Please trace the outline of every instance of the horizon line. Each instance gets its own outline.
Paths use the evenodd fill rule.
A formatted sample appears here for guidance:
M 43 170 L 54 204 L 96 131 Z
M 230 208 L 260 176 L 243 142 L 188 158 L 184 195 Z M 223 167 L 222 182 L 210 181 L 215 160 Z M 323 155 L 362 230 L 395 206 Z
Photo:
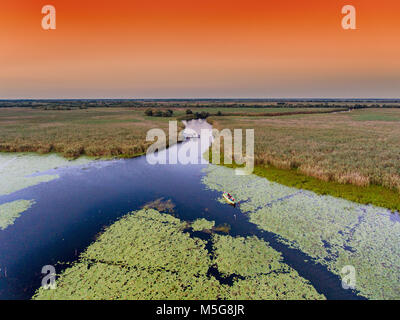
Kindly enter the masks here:
M 72 101 L 87 100 L 107 100 L 146 101 L 152 101 L 159 100 L 157 101 L 173 100 L 177 101 L 194 100 L 233 100 L 237 101 L 244 100 L 242 101 L 249 100 L 272 101 L 282 100 L 291 101 L 297 101 L 301 100 L 308 101 L 322 101 L 326 100 L 335 101 L 367 101 L 365 100 L 382 101 L 387 100 L 391 101 L 396 100 L 400 101 L 400 97 L 382 98 L 369 97 L 367 98 L 345 98 L 341 97 L 329 98 L 320 97 L 290 98 L 260 98 L 252 97 L 240 98 L 230 97 L 228 98 L 224 97 L 214 98 L 206 97 L 174 98 L 167 97 L 159 98 L 146 97 L 136 98 L 104 98 L 86 97 L 84 98 L 0 98 L 0 101 L 53 101 L 68 100 Z

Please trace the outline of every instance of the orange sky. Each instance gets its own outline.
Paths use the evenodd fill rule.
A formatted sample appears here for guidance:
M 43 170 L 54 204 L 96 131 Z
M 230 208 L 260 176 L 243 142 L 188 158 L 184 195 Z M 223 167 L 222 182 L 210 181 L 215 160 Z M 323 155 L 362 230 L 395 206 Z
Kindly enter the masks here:
M 0 0 L 0 98 L 114 98 L 255 97 L 262 98 L 287 97 L 365 97 L 400 98 L 400 0 L 351 0 L 347 1 L 329 0 L 157 0 L 45 0 Z M 357 8 L 357 30 L 342 30 L 341 25 L 341 8 L 348 3 Z M 55 6 L 57 13 L 57 30 L 46 31 L 41 28 L 42 6 L 47 4 Z

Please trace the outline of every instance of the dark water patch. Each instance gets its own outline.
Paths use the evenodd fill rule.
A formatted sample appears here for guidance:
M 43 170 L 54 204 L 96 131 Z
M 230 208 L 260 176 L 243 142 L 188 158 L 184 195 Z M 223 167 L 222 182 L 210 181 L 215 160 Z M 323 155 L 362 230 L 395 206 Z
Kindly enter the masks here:
M 318 292 L 325 295 L 328 299 L 341 300 L 365 300 L 366 298 L 359 295 L 358 291 L 352 290 L 346 290 L 342 288 L 342 282 L 341 278 L 333 273 L 325 266 L 315 261 L 315 259 L 299 250 L 288 245 L 283 242 L 281 237 L 271 232 L 260 230 L 258 226 L 248 221 L 247 216 L 243 216 L 244 221 L 241 222 L 246 225 L 247 232 L 232 230 L 229 234 L 234 237 L 238 236 L 242 237 L 255 236 L 269 243 L 272 248 L 282 254 L 283 258 L 283 263 L 285 263 L 297 271 L 299 275 L 308 280 Z M 213 276 L 223 284 L 232 285 L 235 277 L 244 278 L 239 275 L 235 274 L 225 277 L 219 272 L 216 266 L 213 266 L 210 271 Z M 204 232 L 190 232 L 191 236 L 196 236 L 203 240 L 207 241 L 206 248 L 213 259 L 214 253 L 211 239 L 212 235 Z M 329 247 L 329 243 L 324 243 Z
M 207 276 L 213 276 L 220 284 L 225 285 L 232 286 L 236 280 L 243 280 L 246 278 L 242 276 L 235 274 L 225 275 L 219 272 L 219 271 L 216 265 L 212 265 L 209 269 L 207 273 Z
M 232 286 L 237 279 L 243 280 L 246 278 L 237 274 L 233 274 L 227 275 L 223 274 L 218 270 L 218 266 L 214 263 L 209 268 L 207 272 L 207 277 L 214 277 L 220 284 Z M 205 248 L 210 256 L 212 262 L 215 260 L 215 254 L 212 237 L 212 233 L 208 232 L 197 231 L 193 231 L 189 229 L 184 230 L 193 238 L 198 238 L 206 242 Z M 218 233 L 223 234 L 222 231 Z

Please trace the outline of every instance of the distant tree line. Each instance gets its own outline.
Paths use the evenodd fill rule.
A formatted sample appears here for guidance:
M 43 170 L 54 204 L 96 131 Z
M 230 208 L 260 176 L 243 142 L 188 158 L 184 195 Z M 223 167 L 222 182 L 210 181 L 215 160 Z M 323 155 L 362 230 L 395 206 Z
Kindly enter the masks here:
M 303 100 L 291 100 L 287 101 L 273 100 L 250 100 L 246 101 L 240 100 L 172 100 L 165 99 L 165 100 L 150 99 L 146 100 L 134 99 L 91 99 L 37 100 L 26 100 L 21 99 L 17 100 L 0 100 L 0 107 L 23 107 L 36 108 L 48 110 L 62 110 L 83 109 L 95 107 L 118 108 L 116 107 L 127 108 L 140 108 L 161 109 L 161 115 L 154 110 L 154 116 L 168 116 L 164 109 L 182 108 L 189 110 L 192 108 L 288 108 L 351 108 L 357 109 L 362 108 L 400 108 L 400 100 L 396 99 L 355 100 L 311 100 L 307 101 Z M 195 117 L 197 113 L 192 113 Z
M 173 115 L 173 110 L 169 109 L 164 111 L 159 109 L 150 109 L 150 108 L 145 110 L 145 114 L 146 116 L 159 117 L 172 117 Z
M 203 111 L 201 112 L 194 112 L 193 114 L 193 111 L 189 109 L 186 109 L 186 117 L 182 118 L 185 119 L 189 120 L 192 119 L 205 119 L 210 116 L 210 113 L 208 112 Z M 217 115 L 222 115 L 221 111 L 218 111 Z
M 210 113 L 205 111 L 199 112 L 194 112 L 190 109 L 186 109 L 185 114 L 185 115 L 178 118 L 181 120 L 201 119 L 205 119 L 211 115 Z M 173 110 L 169 109 L 165 110 L 150 108 L 149 108 L 144 111 L 145 116 L 158 117 L 172 117 L 173 115 Z M 220 116 L 222 115 L 222 111 L 218 111 L 215 115 Z

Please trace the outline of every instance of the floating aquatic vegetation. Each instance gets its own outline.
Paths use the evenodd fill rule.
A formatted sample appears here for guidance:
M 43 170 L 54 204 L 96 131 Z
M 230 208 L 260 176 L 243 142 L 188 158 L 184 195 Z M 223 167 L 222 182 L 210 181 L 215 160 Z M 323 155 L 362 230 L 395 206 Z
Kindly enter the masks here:
M 230 232 L 231 226 L 229 224 L 225 223 L 224 223 L 222 224 L 221 224 L 213 228 L 213 231 L 225 233 L 229 234 L 228 233 Z
M 202 218 L 194 221 L 191 226 L 193 230 L 193 231 L 197 231 L 212 230 L 215 224 L 215 222 L 213 221 L 209 221 L 203 218 Z
M 55 154 L 47 155 L 38 155 L 27 153 L 0 153 L 0 195 L 6 195 L 36 184 L 49 181 L 58 178 L 57 174 L 36 175 L 36 174 L 60 167 L 65 167 L 69 166 L 82 165 L 90 162 L 90 160 L 86 158 L 81 158 L 76 160 L 70 161 Z
M 358 227 L 353 230 L 348 245 L 354 250 L 343 252 L 339 257 L 337 264 L 338 266 L 347 265 L 355 265 L 357 273 L 357 288 L 366 295 L 374 299 L 400 299 L 400 250 L 399 245 L 400 227 L 400 223 L 391 219 L 392 217 L 390 213 L 385 213 L 377 214 L 375 207 L 366 207 L 360 219 L 360 223 Z
M 168 299 L 177 300 L 189 299 L 193 300 L 202 299 L 218 299 L 224 292 L 223 288 L 215 278 L 208 278 L 204 275 L 195 277 L 184 273 L 173 273 L 166 271 L 162 272 L 156 271 L 128 268 L 124 266 L 112 265 L 101 263 L 95 263 L 89 268 L 87 264 L 80 263 L 67 270 L 57 282 L 57 289 L 53 290 L 48 290 L 40 289 L 33 299 L 40 300 L 56 300 L 60 299 L 83 300 L 118 300 L 116 299 L 141 300 L 147 299 L 156 300 L 164 300 Z
M 274 232 L 291 241 L 293 246 L 297 247 L 328 267 L 332 272 L 340 275 L 341 269 L 348 264 L 354 266 L 356 271 L 356 288 L 363 295 L 370 298 L 379 299 L 387 298 L 396 299 L 400 298 L 399 282 L 400 268 L 400 250 L 398 244 L 400 232 L 400 223 L 390 220 L 390 213 L 385 217 L 377 214 L 377 208 L 362 208 L 347 201 L 330 197 L 322 197 L 316 196 L 311 199 L 305 195 L 299 195 L 280 203 L 277 203 L 268 208 L 258 210 L 250 215 L 250 220 L 266 230 Z
M 348 244 L 349 235 L 352 229 L 358 224 L 359 216 L 358 205 L 339 199 L 331 197 L 323 197 L 313 196 L 309 194 L 300 194 L 291 198 L 275 203 L 270 206 L 257 210 L 250 214 L 250 221 L 258 225 L 264 229 L 273 232 L 282 236 L 290 241 L 295 240 L 298 246 L 302 248 L 308 247 L 307 253 L 322 260 L 328 258 L 330 254 L 326 245 L 327 242 L 332 251 L 332 246 L 337 247 L 343 247 Z
M 208 269 L 209 257 L 204 249 L 205 243 L 201 240 L 196 238 L 192 239 L 189 235 L 181 232 L 187 224 L 172 216 L 160 213 L 151 209 L 146 210 L 144 209 L 126 217 L 109 227 L 105 233 L 94 243 L 85 252 L 82 257 L 88 259 L 105 261 L 132 266 L 139 266 L 143 268 L 162 268 L 172 271 L 186 270 L 192 274 L 206 273 Z
M 98 240 L 87 248 L 78 261 L 60 275 L 57 280 L 57 289 L 53 290 L 38 289 L 33 299 L 234 299 L 240 297 L 244 299 L 279 299 L 324 298 L 315 291 L 316 290 L 294 271 L 280 261 L 280 256 L 263 241 L 253 238 L 235 240 L 228 236 L 215 235 L 211 238 L 218 253 L 218 257 L 215 261 L 205 248 L 206 242 L 183 231 L 187 223 L 167 214 L 162 214 L 152 209 L 143 209 L 124 217 L 108 228 Z M 232 262 L 257 264 L 245 272 L 248 277 L 240 279 L 234 276 L 233 286 L 224 284 L 208 273 L 213 266 L 229 272 L 228 266 L 221 259 L 231 259 L 238 253 L 240 258 Z M 274 266 L 276 273 L 266 274 L 261 273 L 270 271 L 272 267 L 264 266 L 263 256 L 268 257 L 269 265 Z M 195 225 L 212 227 L 213 222 L 202 219 Z M 236 243 L 231 253 L 222 253 L 230 243 Z M 233 266 L 231 270 L 244 271 L 243 266 Z M 255 262 L 249 258 L 256 255 Z M 248 256 L 244 255 L 248 248 Z
M 356 288 L 362 296 L 374 299 L 400 299 L 400 248 L 398 244 L 400 235 L 400 223 L 394 219 L 390 211 L 379 207 L 361 205 L 345 200 L 328 196 L 320 196 L 308 191 L 302 191 L 270 183 L 268 180 L 254 176 L 236 176 L 233 170 L 227 168 L 211 166 L 206 169 L 207 174 L 203 181 L 209 188 L 219 191 L 229 189 L 247 202 L 242 204 L 240 209 L 247 212 L 251 222 L 259 226 L 259 228 L 281 236 L 282 241 L 306 253 L 325 266 L 338 276 L 344 266 L 351 265 L 355 267 L 356 273 Z
M 289 273 L 281 273 L 277 274 L 273 273 L 269 275 L 259 275 L 255 277 L 249 277 L 236 281 L 230 289 L 229 295 L 230 293 L 229 299 L 246 300 L 250 299 L 255 300 L 279 300 L 283 299 L 290 300 L 322 300 L 326 298 L 322 295 L 318 294 L 313 287 L 297 274 L 294 270 Z
M 268 243 L 256 237 L 249 237 L 245 238 L 241 237 L 236 237 L 214 234 L 213 237 L 213 245 L 215 260 L 218 266 L 218 269 L 223 275 L 236 274 L 243 276 L 248 276 L 260 274 L 266 274 L 278 270 L 286 272 L 288 268 L 282 268 L 287 265 L 282 263 L 282 258 L 280 253 L 270 247 Z
M 5 230 L 8 226 L 12 225 L 17 218 L 20 217 L 21 213 L 27 210 L 34 204 L 34 200 L 18 200 L 13 202 L 5 203 L 0 205 L 0 230 Z
M 271 202 L 278 199 L 290 196 L 298 192 L 298 189 L 286 187 L 269 181 L 263 178 L 258 177 L 254 175 L 236 176 L 232 169 L 214 165 L 209 165 L 205 170 L 206 174 L 202 180 L 208 189 L 216 190 L 222 192 L 227 191 L 235 195 L 237 201 L 240 201 L 240 209 L 244 212 L 251 211 L 255 208 L 262 207 Z M 227 202 L 221 197 L 218 201 L 225 203 Z
M 171 213 L 174 212 L 175 205 L 172 201 L 171 199 L 166 200 L 165 201 L 163 197 L 160 198 L 146 204 L 141 208 L 146 209 L 155 209 L 162 212 L 167 212 Z
M 298 275 L 296 271 L 283 263 L 281 254 L 270 247 L 268 243 L 253 236 L 245 238 L 241 237 L 222 236 L 215 234 L 213 235 L 214 245 L 213 243 L 215 260 L 219 271 L 224 275 L 236 274 L 238 277 L 230 288 L 229 297 L 233 299 L 322 299 L 325 297 L 317 293 L 310 283 Z
M 216 299 L 224 292 L 224 288 L 215 278 L 206 276 L 211 263 L 211 259 L 205 247 L 205 242 L 197 238 L 191 238 L 189 234 L 182 232 L 187 224 L 169 215 L 159 213 L 152 209 L 144 209 L 123 218 L 108 228 L 102 236 L 83 253 L 79 262 L 65 272 L 57 283 L 58 287 L 55 291 L 40 289 L 34 298 L 47 299 L 163 299 Z

